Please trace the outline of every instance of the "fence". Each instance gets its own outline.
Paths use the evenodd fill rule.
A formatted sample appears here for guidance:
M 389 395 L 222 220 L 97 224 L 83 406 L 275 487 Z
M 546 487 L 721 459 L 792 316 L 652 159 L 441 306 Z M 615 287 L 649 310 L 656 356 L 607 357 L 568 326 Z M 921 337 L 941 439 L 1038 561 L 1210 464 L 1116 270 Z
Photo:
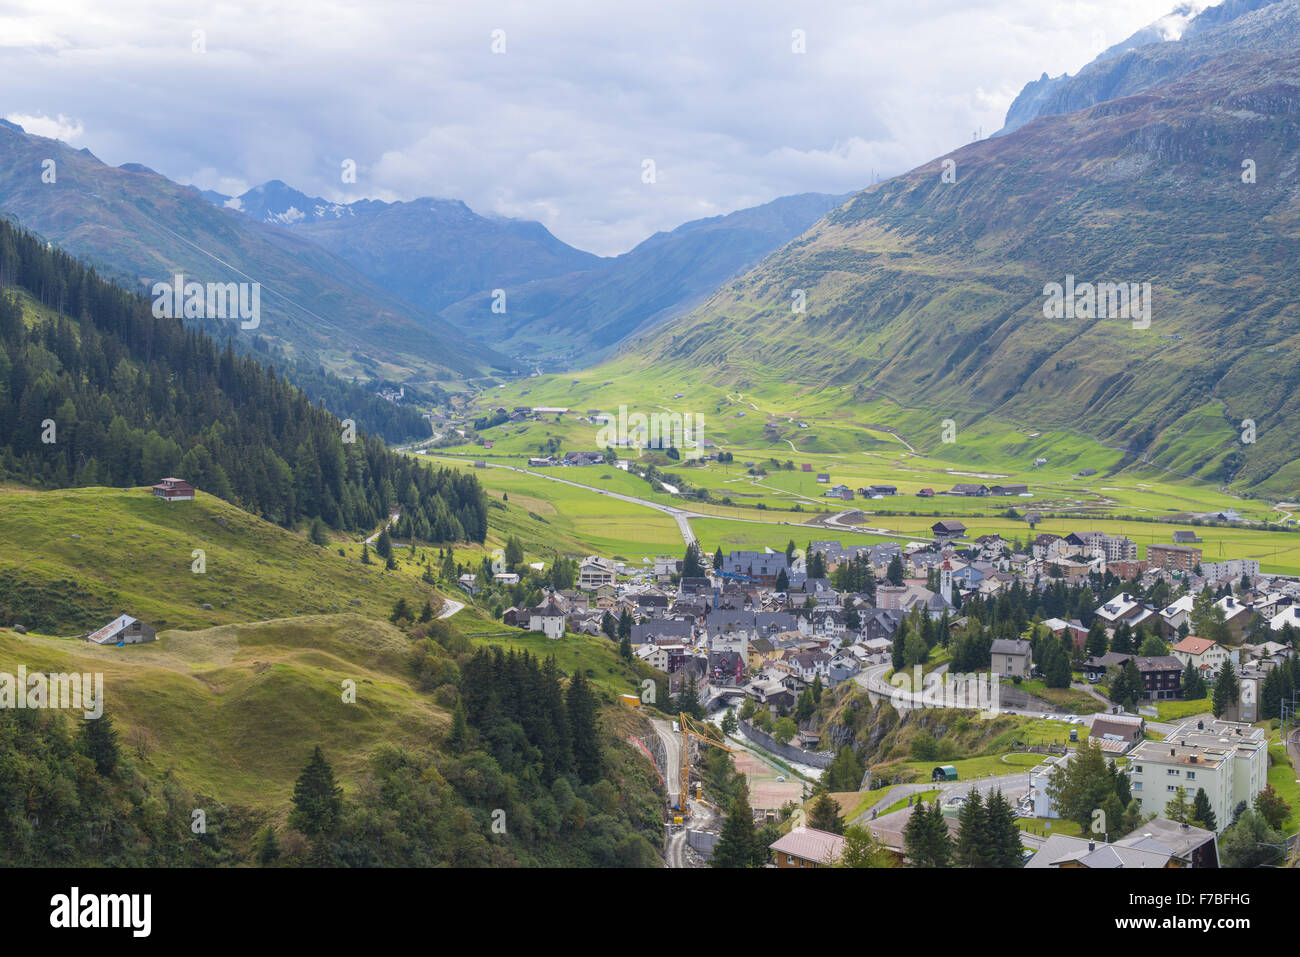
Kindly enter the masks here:
M 834 759 L 833 755 L 808 752 L 788 744 L 782 744 L 770 736 L 745 721 L 739 721 L 739 728 L 742 735 L 764 749 L 785 759 L 821 769 L 828 767 Z

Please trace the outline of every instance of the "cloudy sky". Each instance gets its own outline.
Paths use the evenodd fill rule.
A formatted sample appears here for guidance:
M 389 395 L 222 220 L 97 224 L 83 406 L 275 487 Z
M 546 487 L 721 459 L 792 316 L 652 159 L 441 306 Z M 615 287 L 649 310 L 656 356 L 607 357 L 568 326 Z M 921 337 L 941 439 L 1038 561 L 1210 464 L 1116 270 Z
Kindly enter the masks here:
M 6 79 L 0 114 L 33 131 L 88 148 L 107 163 L 140 162 L 180 182 L 234 194 L 274 177 L 331 200 L 457 197 L 479 212 L 540 220 L 564 241 L 601 254 L 621 253 L 655 231 L 801 191 L 847 192 L 926 161 L 1000 127 L 1007 107 L 1024 83 L 1044 73 L 1074 72 L 1101 50 L 1168 12 L 1176 0 L 875 0 L 793 3 L 788 0 L 557 0 L 394 3 L 327 0 L 271 3 L 0 1 L 0 69 Z M 356 184 L 341 181 L 346 159 L 357 163 Z M 654 163 L 654 183 L 643 182 L 647 159 Z

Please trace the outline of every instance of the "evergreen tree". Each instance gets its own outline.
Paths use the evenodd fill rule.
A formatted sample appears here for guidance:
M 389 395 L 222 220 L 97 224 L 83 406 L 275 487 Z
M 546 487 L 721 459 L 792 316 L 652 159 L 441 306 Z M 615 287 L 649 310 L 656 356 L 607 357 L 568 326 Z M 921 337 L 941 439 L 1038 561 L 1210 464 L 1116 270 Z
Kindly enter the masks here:
M 457 701 L 452 718 L 452 722 L 447 741 L 449 749 L 455 754 L 463 754 L 469 747 L 469 730 L 465 712 L 460 702 Z
M 713 557 L 713 568 L 718 571 L 723 570 L 724 560 L 723 552 L 719 545 Z
M 1207 794 L 1203 788 L 1198 788 L 1192 804 L 1191 817 L 1190 823 L 1214 832 L 1218 830 L 1216 817 Z
M 992 867 L 1009 868 L 1021 867 L 1024 861 L 1019 827 L 1016 822 L 1015 809 L 998 788 L 989 796 L 984 809 L 985 825 L 988 844 L 987 865 Z
M 719 839 L 714 850 L 711 866 L 717 868 L 749 868 L 762 866 L 767 857 L 767 848 L 760 845 L 756 836 L 752 812 L 745 789 L 741 789 L 728 808 Z
M 698 542 L 692 541 L 688 545 L 686 550 L 681 574 L 683 578 L 693 578 L 702 577 L 705 572 Z
M 601 620 L 601 630 L 608 638 L 612 640 L 616 639 L 618 630 L 618 623 L 612 614 L 607 609 L 603 614 Z
M 387 524 L 386 524 L 377 537 L 375 544 L 375 552 L 382 558 L 388 559 L 392 556 L 393 550 Z
M 259 832 L 255 842 L 254 857 L 261 866 L 269 866 L 279 857 L 280 851 L 275 829 L 273 825 L 267 824 Z
M 937 798 L 930 806 L 922 802 L 916 805 L 904 830 L 905 852 L 909 866 L 916 867 L 939 868 L 950 866 L 953 855 L 953 844 Z
M 1085 649 L 1088 656 L 1093 657 L 1100 657 L 1108 652 L 1108 639 L 1104 623 L 1101 619 L 1096 619 L 1090 628 L 1085 642 Z
M 888 566 L 886 576 L 891 585 L 902 586 L 904 579 L 904 569 L 900 554 L 895 554 L 891 559 Z
M 822 793 L 811 805 L 808 818 L 809 826 L 821 830 L 837 834 L 842 834 L 844 829 L 844 821 L 838 803 L 827 793 Z
M 81 737 L 83 752 L 94 762 L 97 773 L 104 776 L 111 774 L 116 767 L 119 757 L 118 736 L 109 716 L 101 714 L 100 718 L 84 720 L 81 726 Z
M 840 747 L 831 763 L 825 771 L 824 780 L 827 788 L 831 791 L 839 792 L 846 791 L 857 791 L 861 784 L 864 772 L 864 768 L 850 743 Z
M 1206 696 L 1207 689 L 1199 670 L 1189 658 L 1180 682 L 1184 699 L 1195 700 Z
M 987 817 L 981 794 L 977 789 L 972 788 L 968 795 L 959 815 L 960 828 L 955 847 L 954 856 L 955 862 L 958 866 L 971 868 L 987 866 L 991 844 Z
M 1079 745 L 1074 760 L 1057 767 L 1052 773 L 1045 790 L 1061 817 L 1075 822 L 1086 831 L 1092 823 L 1094 811 L 1103 807 L 1108 796 L 1116 794 L 1116 786 L 1100 744 L 1091 743 Z
M 1117 678 L 1112 684 L 1110 690 L 1111 700 L 1120 705 L 1126 711 L 1133 711 L 1144 695 L 1145 687 L 1142 677 L 1134 660 L 1130 658 L 1120 670 Z
M 328 534 L 328 529 L 324 521 L 319 516 L 314 518 L 311 524 L 309 534 L 309 540 L 314 544 L 321 546 L 327 546 L 331 543 Z
M 1240 696 L 1239 684 L 1232 664 L 1229 659 L 1224 665 L 1214 685 L 1212 700 L 1212 710 L 1216 718 L 1223 716 L 1230 708 L 1238 703 Z
M 604 765 L 597 727 L 597 703 L 586 678 L 580 670 L 575 670 L 567 691 L 566 700 L 575 769 L 581 781 L 590 785 L 599 779 Z
M 619 644 L 619 648 L 620 656 L 625 660 L 630 662 L 633 658 L 633 649 L 629 635 L 621 638 Z
M 404 620 L 409 621 L 412 617 L 409 606 L 405 597 L 401 597 L 396 602 L 390 616 L 390 621 L 394 623 Z
M 289 819 L 289 824 L 306 835 L 314 837 L 331 833 L 335 827 L 342 811 L 342 790 L 336 785 L 331 766 L 327 763 L 318 744 L 314 750 L 311 758 L 296 782 L 293 794 L 293 807 Z

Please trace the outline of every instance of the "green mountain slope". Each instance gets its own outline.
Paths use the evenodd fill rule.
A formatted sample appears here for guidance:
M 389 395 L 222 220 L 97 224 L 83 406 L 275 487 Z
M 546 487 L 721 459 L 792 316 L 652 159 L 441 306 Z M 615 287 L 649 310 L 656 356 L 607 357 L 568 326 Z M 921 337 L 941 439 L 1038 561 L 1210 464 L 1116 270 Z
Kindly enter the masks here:
M 473 375 L 505 360 L 475 342 L 464 340 L 447 325 L 394 297 L 318 245 L 302 237 L 213 205 L 194 189 L 176 184 L 143 166 L 108 167 L 86 150 L 75 150 L 58 141 L 27 134 L 9 122 L 0 123 L 0 211 L 110 275 L 120 277 L 134 290 L 149 295 L 154 283 L 168 281 L 178 272 L 197 282 L 261 282 L 261 321 L 255 333 L 282 344 L 291 355 L 313 358 L 334 371 L 367 373 L 371 359 L 389 379 L 417 372 L 429 376 Z M 53 160 L 53 183 L 43 180 L 46 160 Z
M 1261 59 L 1248 50 L 1221 56 L 1173 84 L 1071 114 L 1044 117 L 1004 137 L 978 142 L 951 154 L 957 182 L 943 182 L 943 159 L 871 188 L 710 299 L 703 308 L 625 350 L 649 368 L 685 368 L 725 383 L 776 379 L 791 389 L 846 388 L 855 400 L 884 397 L 932 415 L 936 436 L 945 417 L 965 428 L 985 414 L 1031 426 L 1073 428 L 1160 465 L 1269 493 L 1289 493 L 1299 475 L 1300 372 L 1294 362 L 1300 324 L 1295 267 L 1300 214 L 1294 156 L 1300 137 L 1300 56 Z M 1153 303 L 1149 329 L 1119 319 L 1044 319 L 1045 287 L 1069 276 L 1092 282 L 1152 283 Z M 1243 419 L 1255 421 L 1257 442 L 1240 443 Z M 1255 164 L 1256 183 L 1242 182 L 1244 159 Z M 806 312 L 791 310 L 797 289 L 806 295 Z

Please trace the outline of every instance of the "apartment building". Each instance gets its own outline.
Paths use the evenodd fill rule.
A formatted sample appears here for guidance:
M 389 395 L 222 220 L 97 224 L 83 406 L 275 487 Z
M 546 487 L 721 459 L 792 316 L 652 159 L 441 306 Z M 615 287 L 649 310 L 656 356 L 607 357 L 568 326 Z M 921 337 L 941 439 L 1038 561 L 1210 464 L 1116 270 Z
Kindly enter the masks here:
M 612 560 L 596 556 L 592 556 L 582 561 L 579 568 L 578 587 L 585 590 L 595 590 L 605 585 L 613 586 L 616 579 L 616 565 Z
M 1168 544 L 1152 544 L 1148 546 L 1147 555 L 1149 566 L 1172 572 L 1191 573 L 1201 562 L 1202 550 L 1191 546 Z
M 1249 724 L 1220 720 L 1187 721 L 1162 741 L 1143 741 L 1129 752 L 1133 796 L 1141 799 L 1141 811 L 1163 816 L 1167 805 L 1182 787 L 1190 803 L 1199 788 L 1205 790 L 1215 816 L 1217 831 L 1222 832 L 1231 822 L 1233 809 L 1242 801 L 1250 803 L 1266 784 L 1268 762 L 1266 732 Z

